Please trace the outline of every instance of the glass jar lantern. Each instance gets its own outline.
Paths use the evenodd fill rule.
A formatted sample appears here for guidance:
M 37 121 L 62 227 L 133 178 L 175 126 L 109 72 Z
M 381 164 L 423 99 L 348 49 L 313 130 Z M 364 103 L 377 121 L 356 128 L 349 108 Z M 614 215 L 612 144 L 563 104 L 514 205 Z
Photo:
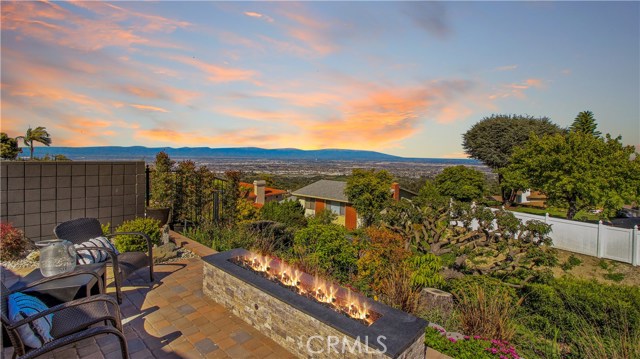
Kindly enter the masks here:
M 74 270 L 76 266 L 76 251 L 74 246 L 70 241 L 59 239 L 53 240 L 46 240 L 38 242 L 37 245 L 40 249 L 40 258 L 39 262 L 41 274 L 45 277 L 49 277 L 57 274 L 69 272 Z

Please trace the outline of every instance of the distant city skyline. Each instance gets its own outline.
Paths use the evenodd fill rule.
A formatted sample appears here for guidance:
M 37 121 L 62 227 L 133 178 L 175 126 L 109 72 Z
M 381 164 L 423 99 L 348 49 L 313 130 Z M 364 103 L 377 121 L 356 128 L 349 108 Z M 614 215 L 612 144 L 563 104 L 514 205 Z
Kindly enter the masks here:
M 406 157 L 463 158 L 462 136 L 474 123 L 491 114 L 546 116 L 562 127 L 569 126 L 579 111 L 590 110 L 595 114 L 600 132 L 621 135 L 625 144 L 640 146 L 640 2 L 175 2 L 2 2 L 1 130 L 14 137 L 23 134 L 28 126 L 46 126 L 56 146 L 244 147 L 317 149 L 330 148 L 370 150 Z

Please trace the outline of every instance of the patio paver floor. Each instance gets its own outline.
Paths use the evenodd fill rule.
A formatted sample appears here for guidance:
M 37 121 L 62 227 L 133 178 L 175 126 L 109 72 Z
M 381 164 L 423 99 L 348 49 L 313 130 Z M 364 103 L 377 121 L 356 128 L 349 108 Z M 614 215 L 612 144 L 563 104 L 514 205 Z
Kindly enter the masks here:
M 264 335 L 205 296 L 202 291 L 202 261 L 197 258 L 155 266 L 156 281 L 151 290 L 149 286 L 147 269 L 141 269 L 127 280 L 123 289 L 123 302 L 120 307 L 123 317 L 123 324 L 131 358 L 205 358 L 274 359 L 295 358 L 289 352 Z M 116 338 L 111 336 L 103 336 L 93 339 L 88 339 L 56 351 L 43 358 L 81 358 L 85 359 L 120 358 L 120 349 Z M 2 357 L 11 358 L 12 349 L 5 348 Z M 113 295 L 115 288 L 111 285 L 106 291 Z

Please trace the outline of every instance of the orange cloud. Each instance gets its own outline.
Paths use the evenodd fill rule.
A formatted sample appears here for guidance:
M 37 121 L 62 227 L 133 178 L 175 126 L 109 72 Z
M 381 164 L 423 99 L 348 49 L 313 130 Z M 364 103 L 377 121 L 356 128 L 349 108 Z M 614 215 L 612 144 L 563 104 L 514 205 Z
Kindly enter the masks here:
M 250 81 L 257 75 L 256 71 L 216 65 L 207 63 L 195 58 L 176 55 L 178 56 L 169 56 L 170 59 L 196 68 L 209 75 L 208 80 L 214 82 Z
M 287 123 L 307 116 L 305 114 L 281 110 L 275 111 L 229 107 L 217 107 L 213 110 L 218 113 L 238 118 L 261 122 L 268 122 Z
M 134 104 L 130 104 L 129 106 L 134 108 L 142 110 L 147 111 L 157 112 L 168 113 L 169 111 L 163 108 L 159 107 L 152 106 L 148 105 Z
M 260 130 L 251 128 L 240 130 L 214 132 L 212 135 L 203 134 L 203 131 L 194 132 L 192 131 L 178 131 L 167 129 L 160 129 L 157 128 L 148 130 L 137 130 L 133 136 L 137 139 L 149 140 L 149 141 L 189 146 L 199 145 L 202 146 L 215 147 L 231 145 L 245 145 L 271 147 L 276 143 L 282 143 L 279 136 L 267 134 Z
M 330 36 L 331 24 L 323 23 L 303 14 L 289 11 L 284 11 L 282 14 L 293 23 L 293 25 L 283 26 L 288 35 L 297 40 L 303 46 L 311 49 L 314 55 L 325 56 L 334 52 L 337 48 Z
M 454 153 L 449 153 L 438 156 L 442 158 L 461 159 L 465 159 L 470 157 L 464 152 L 452 152 Z
M 143 99 L 164 100 L 181 104 L 189 104 L 194 99 L 200 96 L 200 94 L 196 92 L 177 88 L 169 86 L 154 87 L 141 85 L 126 85 L 124 86 L 117 86 L 115 89 L 124 93 L 136 96 Z
M 327 106 L 333 103 L 335 103 L 341 100 L 340 96 L 334 93 L 322 92 L 289 92 L 274 91 L 270 92 L 260 92 L 254 93 L 255 96 L 262 97 L 272 98 L 281 100 L 287 104 L 302 107 L 312 107 Z
M 170 33 L 179 28 L 189 27 L 189 23 L 152 15 L 138 13 L 110 4 L 98 2 L 87 2 L 81 1 L 69 3 L 98 15 L 94 17 L 86 17 L 78 15 L 52 2 L 4 2 L 2 8 L 2 31 L 14 31 L 37 40 L 72 48 L 88 51 L 94 51 L 110 46 L 118 46 L 126 48 L 138 44 L 157 47 L 178 47 L 164 40 L 160 41 L 146 35 L 153 33 Z
M 58 119 L 53 127 L 56 130 L 54 138 L 56 145 L 65 146 L 86 146 L 107 145 L 110 141 L 107 137 L 112 137 L 116 135 L 115 127 L 128 127 L 135 126 L 135 124 L 127 124 L 120 121 L 114 122 L 108 120 L 85 117 L 69 116 L 71 117 L 63 117 Z
M 3 98 L 3 104 L 12 98 L 26 98 L 27 102 L 38 107 L 50 107 L 55 103 L 61 103 L 69 105 L 73 104 L 77 111 L 97 111 L 103 113 L 110 113 L 110 111 L 104 103 L 91 97 L 68 90 L 62 87 L 53 87 L 43 83 L 22 82 L 14 85 L 7 85 L 7 93 L 10 98 Z

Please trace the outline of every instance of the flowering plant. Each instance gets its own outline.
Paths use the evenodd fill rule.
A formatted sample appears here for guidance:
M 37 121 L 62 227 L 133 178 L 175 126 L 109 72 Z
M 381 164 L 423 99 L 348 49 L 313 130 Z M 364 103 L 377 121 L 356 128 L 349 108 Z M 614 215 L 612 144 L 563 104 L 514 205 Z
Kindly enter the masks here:
M 510 345 L 507 341 L 497 340 L 490 340 L 477 336 L 465 336 L 460 339 L 446 336 L 446 330 L 439 328 L 427 328 L 425 338 L 425 344 L 429 347 L 443 354 L 459 359 L 521 359 L 514 347 Z

